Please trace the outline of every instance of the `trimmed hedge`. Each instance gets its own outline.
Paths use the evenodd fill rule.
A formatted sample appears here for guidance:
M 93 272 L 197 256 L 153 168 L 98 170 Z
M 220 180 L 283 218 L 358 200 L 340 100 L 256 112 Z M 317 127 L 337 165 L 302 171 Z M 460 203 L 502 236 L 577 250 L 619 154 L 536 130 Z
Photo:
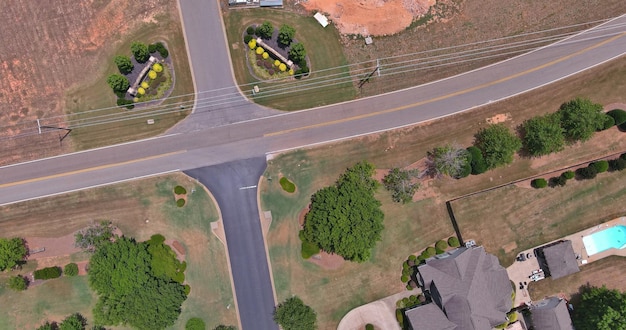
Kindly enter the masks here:
M 608 161 L 609 163 L 609 170 L 612 171 L 621 171 L 625 169 L 626 169 L 626 160 L 625 160 L 621 158 L 616 158 L 618 159 L 613 159 Z
M 245 35 L 244 37 L 244 41 L 246 44 L 250 42 L 251 39 L 252 41 L 253 37 L 250 35 Z
M 61 268 L 56 266 L 52 266 L 54 267 L 49 267 L 37 270 L 34 271 L 34 278 L 37 279 L 41 279 L 43 280 L 57 278 L 61 276 Z
M 458 247 L 460 246 L 460 242 L 459 242 L 458 238 L 453 236 L 448 239 L 448 245 L 451 247 Z
M 615 120 L 613 117 L 606 115 L 605 116 L 602 129 L 603 130 L 605 130 L 615 126 Z
M 534 188 L 539 189 L 544 188 L 548 186 L 548 182 L 543 178 L 536 178 L 538 179 L 533 179 L 531 182 L 531 186 Z
M 573 179 L 575 176 L 575 174 L 572 170 L 564 172 L 560 175 L 566 179 Z
M 185 199 L 181 198 L 176 201 L 176 205 L 179 207 L 183 207 L 185 204 Z
M 428 247 L 425 251 L 429 256 L 430 257 L 435 256 L 436 254 L 436 249 L 433 247 Z
M 614 119 L 614 125 L 618 125 L 618 126 L 623 124 L 626 123 L 626 111 L 625 111 L 621 109 L 613 109 L 615 110 L 608 111 L 606 114 Z
M 558 177 L 554 177 L 550 178 L 549 182 L 551 187 L 561 186 L 565 186 L 567 181 L 567 180 L 565 177 L 561 176 L 556 176 Z
M 597 169 L 593 166 L 589 165 L 591 166 L 576 169 L 576 174 L 582 179 L 592 179 L 596 177 L 597 173 Z
M 439 240 L 435 245 L 436 249 L 443 251 L 449 247 L 448 243 L 444 240 Z
M 600 161 L 593 162 L 588 166 L 592 166 L 596 169 L 597 173 L 602 173 L 607 171 L 609 167 L 608 161 L 604 160 L 598 160 Z
M 370 324 L 369 322 L 367 325 L 366 323 L 365 330 L 374 330 L 374 325 Z
M 78 275 L 79 271 L 78 265 L 75 263 L 70 263 L 64 266 L 63 272 L 65 276 L 74 276 Z
M 178 195 L 185 194 L 187 193 L 186 189 L 183 187 L 179 185 L 177 185 L 174 189 L 174 193 Z
M 295 188 L 295 184 L 285 177 L 281 177 L 281 178 L 279 181 L 280 184 L 283 190 L 287 192 L 291 193 L 295 192 L 296 186 Z
M 256 30 L 255 27 L 251 26 L 249 26 L 246 30 L 246 34 L 251 36 L 255 34 Z

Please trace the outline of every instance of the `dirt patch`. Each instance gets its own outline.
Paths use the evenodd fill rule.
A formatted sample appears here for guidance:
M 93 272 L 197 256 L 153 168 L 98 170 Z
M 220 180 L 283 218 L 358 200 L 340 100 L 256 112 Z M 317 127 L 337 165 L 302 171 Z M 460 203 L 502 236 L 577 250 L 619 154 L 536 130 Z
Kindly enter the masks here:
M 508 120 L 510 120 L 511 117 L 509 113 L 505 114 L 497 114 L 491 117 L 486 119 L 486 122 L 489 124 L 495 124 L 504 122 Z
M 318 254 L 313 256 L 306 261 L 308 261 L 321 267 L 328 270 L 335 270 L 340 268 L 345 262 L 344 258 L 338 255 L 334 254 L 329 254 L 323 251 Z
M 35 251 L 39 249 L 45 249 L 44 251 L 30 254 L 27 258 L 27 260 L 38 260 L 40 265 L 42 263 L 42 259 L 61 256 L 65 256 L 82 251 L 81 249 L 74 246 L 75 239 L 73 233 L 64 236 L 53 238 L 45 237 L 47 238 L 37 237 L 26 237 L 25 239 L 27 246 L 30 251 Z
M 165 239 L 165 244 L 173 248 L 173 250 L 176 254 L 177 255 L 177 259 L 181 262 L 185 260 L 185 251 L 186 253 L 184 246 L 179 242 L 175 240 L 171 239 Z
M 397 33 L 409 26 L 414 19 L 427 13 L 430 7 L 435 4 L 435 0 L 362 0 L 358 1 L 314 0 L 310 0 L 301 3 L 308 11 L 317 10 L 327 14 L 329 18 L 337 27 L 342 34 L 359 34 L 364 36 L 375 35 L 373 36 L 389 35 Z

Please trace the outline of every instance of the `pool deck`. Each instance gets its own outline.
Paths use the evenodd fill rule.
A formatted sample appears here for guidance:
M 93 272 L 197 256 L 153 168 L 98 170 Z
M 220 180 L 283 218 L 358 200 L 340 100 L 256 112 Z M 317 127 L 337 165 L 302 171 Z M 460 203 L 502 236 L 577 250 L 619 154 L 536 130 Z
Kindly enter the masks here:
M 622 249 L 611 249 L 589 256 L 585 248 L 582 238 L 593 233 L 618 225 L 626 225 L 626 217 L 620 217 L 578 232 L 540 245 L 520 252 L 516 255 L 522 253 L 526 254 L 529 253 L 532 255 L 535 248 L 546 245 L 550 243 L 562 240 L 571 240 L 573 249 L 575 253 L 581 256 L 578 262 L 579 267 L 612 255 L 626 256 L 626 248 Z M 510 279 L 516 284 L 516 296 L 514 306 L 518 306 L 523 303 L 530 304 L 531 300 L 530 296 L 527 290 L 527 286 L 520 290 L 519 287 L 519 282 L 530 282 L 529 275 L 531 275 L 533 270 L 539 269 L 539 265 L 535 256 L 524 261 L 516 261 L 506 269 Z

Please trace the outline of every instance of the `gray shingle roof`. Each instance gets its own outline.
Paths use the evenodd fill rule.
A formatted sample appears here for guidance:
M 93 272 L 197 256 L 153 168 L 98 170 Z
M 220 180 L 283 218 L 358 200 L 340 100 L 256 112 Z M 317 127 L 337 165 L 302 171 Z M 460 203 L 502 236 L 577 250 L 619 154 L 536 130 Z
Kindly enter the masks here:
M 414 308 L 406 311 L 405 314 L 414 330 L 458 330 L 459 328 L 453 323 L 446 318 L 446 316 L 437 305 L 431 303 Z
M 573 327 L 569 312 L 567 308 L 565 300 L 560 299 L 556 297 L 550 297 L 534 304 L 531 308 L 531 316 L 534 327 L 538 330 L 573 330 Z
M 486 253 L 483 247 L 476 247 L 468 248 L 462 247 L 449 254 L 428 260 L 426 264 L 419 266 L 418 270 L 423 280 L 424 288 L 430 288 L 433 299 L 445 313 L 450 321 L 457 325 L 459 329 L 470 330 L 490 329 L 494 326 L 506 322 L 506 314 L 511 308 L 511 299 L 512 287 L 506 271 L 499 263 L 496 257 Z
M 579 271 L 578 263 L 570 240 L 567 240 L 560 243 L 543 248 L 543 253 L 552 279 L 557 279 Z

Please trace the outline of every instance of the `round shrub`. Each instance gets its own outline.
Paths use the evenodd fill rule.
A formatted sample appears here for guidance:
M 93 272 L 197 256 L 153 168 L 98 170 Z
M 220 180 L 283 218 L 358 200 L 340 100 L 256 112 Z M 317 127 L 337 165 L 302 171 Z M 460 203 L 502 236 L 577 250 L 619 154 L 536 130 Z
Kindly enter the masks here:
M 148 74 L 148 77 L 153 80 L 156 79 L 157 75 L 157 74 L 154 70 L 150 70 Z
M 435 255 L 439 255 L 444 253 L 445 251 L 438 248 L 436 248 L 435 251 Z
M 153 70 L 158 73 L 162 72 L 163 71 L 163 67 L 160 63 L 156 63 L 152 66 L 152 70 Z
M 286 64 L 282 63 L 280 63 L 279 66 L 279 70 L 283 72 L 285 72 L 287 67 L 286 68 Z
M 404 275 L 402 276 L 401 277 L 401 281 L 404 283 L 408 282 L 409 278 L 408 276 Z
M 591 166 L 579 168 L 574 172 L 582 179 L 592 179 L 596 177 L 597 173 L 597 169 L 593 166 L 589 165 Z
M 565 186 L 567 181 L 567 179 L 562 176 L 556 176 L 558 177 L 554 177 L 550 178 L 549 182 L 551 187 L 561 186 Z
M 18 275 L 16 276 L 12 276 L 8 279 L 7 284 L 8 287 L 16 291 L 23 291 L 27 289 L 28 283 L 27 279 L 22 276 Z
M 602 130 L 605 130 L 615 126 L 615 122 L 614 118 L 608 115 L 606 115 L 605 114 L 604 119 Z
M 65 266 L 63 272 L 65 275 L 66 276 L 74 276 L 78 275 L 79 269 L 77 264 L 75 263 L 70 263 L 66 265 Z
M 249 26 L 246 30 L 247 35 L 250 36 L 254 35 L 256 30 L 255 31 L 255 27 L 251 26 Z
M 261 47 L 257 47 L 255 51 L 257 55 L 258 54 L 263 54 L 264 51 L 265 53 L 265 50 Z M 256 41 L 255 42 L 256 44 Z
M 277 59 L 277 61 L 276 59 L 273 63 L 275 67 L 277 67 L 281 64 L 280 60 Z
M 374 330 L 374 326 L 372 324 L 368 323 L 367 325 L 366 323 L 365 330 Z
M 148 47 L 148 52 L 151 54 L 155 53 L 156 51 L 157 53 L 157 48 L 156 44 L 149 44 Z
M 259 60 L 257 60 L 256 65 L 260 67 L 261 66 L 263 65 L 263 62 Z
M 186 194 L 187 192 L 185 188 L 179 185 L 177 185 L 174 189 L 174 193 L 178 195 Z
M 444 251 L 447 247 L 448 249 L 448 243 L 444 240 L 439 240 L 435 245 L 436 249 L 437 249 Z
M 140 87 L 137 89 L 137 93 L 140 95 L 144 95 L 146 92 L 144 88 Z
M 146 89 L 150 86 L 149 85 L 148 83 L 144 81 L 145 82 L 142 82 L 140 86 L 145 89 Z
M 274 75 L 275 73 L 276 72 L 272 69 L 269 69 L 268 72 L 269 75 Z
M 602 173 L 607 171 L 609 167 L 608 161 L 604 160 L 600 160 L 592 163 L 588 166 L 592 166 L 596 169 L 597 173 Z
M 250 35 L 245 35 L 244 38 L 244 42 L 247 44 L 254 38 Z
M 183 207 L 185 204 L 185 199 L 181 199 L 183 198 L 179 199 L 176 201 L 176 205 L 179 207 Z
M 162 42 L 157 42 L 156 44 L 156 48 L 159 53 L 163 58 L 167 58 L 169 56 L 169 52 L 163 44 Z
M 573 179 L 575 177 L 575 173 L 574 172 L 570 170 L 571 171 L 566 171 L 561 174 L 561 176 L 565 178 L 566 179 Z
M 248 45 L 250 49 L 255 49 L 257 44 L 256 40 L 254 39 L 253 39 L 248 42 Z
M 621 158 L 619 158 L 615 159 L 609 160 L 609 170 L 612 171 L 621 171 L 625 169 L 626 167 L 626 160 L 625 160 Z
M 185 329 L 186 330 L 206 330 L 206 325 L 203 319 L 194 317 L 195 318 L 191 318 L 186 322 Z
M 295 70 L 291 69 L 288 71 L 289 75 L 294 75 L 294 71 Z
M 484 173 L 487 169 L 487 166 L 482 154 L 482 151 L 478 148 L 474 146 L 469 146 L 467 150 L 471 156 L 471 163 L 470 161 L 471 169 L 471 174 L 476 175 Z
M 418 258 L 414 255 L 409 255 L 408 260 L 410 261 L 414 261 Z
M 190 293 L 190 289 L 191 291 L 190 285 L 186 284 L 185 286 L 184 284 L 184 290 L 186 296 L 187 294 L 187 297 Z
M 460 242 L 459 242 L 458 238 L 453 236 L 448 239 L 448 245 L 451 247 L 458 247 L 460 246 Z
M 268 59 L 269 57 L 269 53 L 265 52 L 262 54 L 262 58 L 264 59 Z
M 626 123 L 626 111 L 625 111 L 621 109 L 613 109 L 615 110 L 608 111 L 606 114 L 614 119 L 614 124 L 618 126 L 623 124 Z
M 531 186 L 538 189 L 547 187 L 548 186 L 548 182 L 543 178 L 538 178 L 531 181 Z
M 435 255 L 436 255 L 436 249 L 433 247 L 429 247 L 425 250 L 429 257 L 431 257 Z

